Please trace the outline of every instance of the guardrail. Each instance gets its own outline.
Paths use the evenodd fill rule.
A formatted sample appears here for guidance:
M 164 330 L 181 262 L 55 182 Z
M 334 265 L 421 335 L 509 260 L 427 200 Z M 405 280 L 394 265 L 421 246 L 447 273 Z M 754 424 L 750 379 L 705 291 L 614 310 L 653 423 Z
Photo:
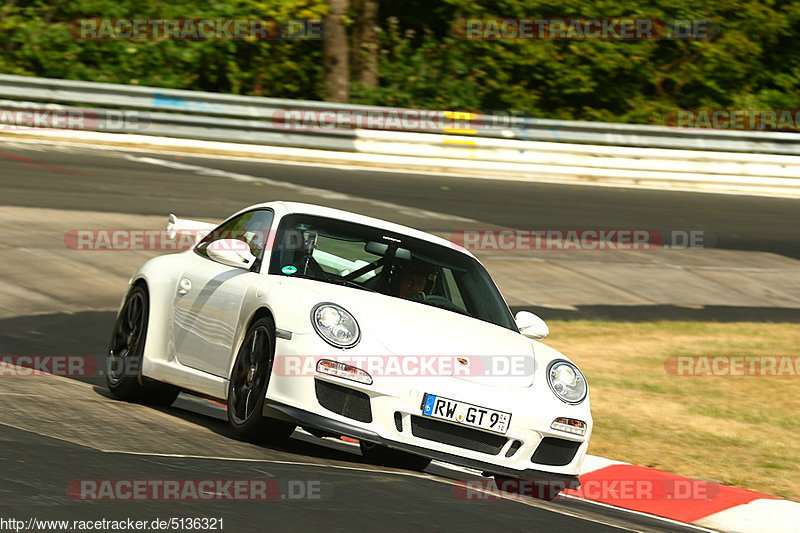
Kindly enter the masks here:
M 188 113 L 196 120 L 201 116 L 267 120 L 278 130 L 283 117 L 274 117 L 277 111 L 293 110 L 316 111 L 330 110 L 357 113 L 385 113 L 388 108 L 382 107 L 233 95 L 205 92 L 8 75 L 0 75 L 0 97 L 18 100 L 142 110 L 154 112 Z M 481 136 L 528 140 L 625 146 L 727 151 L 800 155 L 800 135 L 791 132 L 729 131 L 597 122 L 563 121 L 509 116 L 504 124 L 494 124 L 495 120 L 488 116 L 468 113 L 470 123 L 486 126 L 476 128 L 475 134 Z M 452 120 L 453 112 L 438 111 L 430 113 L 431 117 Z M 260 130 L 269 129 L 268 125 L 243 124 Z M 242 124 L 231 122 L 225 129 L 239 128 Z M 313 133 L 326 134 L 330 131 L 321 131 Z
M 706 182 L 712 190 L 732 189 L 747 192 L 775 192 L 800 191 L 800 134 L 791 132 L 729 131 L 507 117 L 445 111 L 422 111 L 433 125 L 463 121 L 464 128 L 431 127 L 422 131 L 371 129 L 369 120 L 359 128 L 296 128 L 286 111 L 318 113 L 324 111 L 353 114 L 415 113 L 415 110 L 232 95 L 158 88 L 5 75 L 0 75 L 0 110 L 43 112 L 49 110 L 92 114 L 104 133 L 131 133 L 155 137 L 215 142 L 219 151 L 219 142 L 380 155 L 387 168 L 427 168 L 471 174 L 536 177 L 613 183 L 698 186 Z M 126 115 L 139 118 L 134 125 L 125 120 Z M 10 120 L 0 111 L 0 125 Z

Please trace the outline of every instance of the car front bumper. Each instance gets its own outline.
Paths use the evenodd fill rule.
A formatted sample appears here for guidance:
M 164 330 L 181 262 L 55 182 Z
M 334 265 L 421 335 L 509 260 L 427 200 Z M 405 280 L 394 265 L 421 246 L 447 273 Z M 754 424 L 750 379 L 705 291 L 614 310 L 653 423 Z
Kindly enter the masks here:
M 303 427 L 309 427 L 336 435 L 342 435 L 442 461 L 452 464 L 510 478 L 533 480 L 539 483 L 548 483 L 557 484 L 564 488 L 578 489 L 579 485 L 579 479 L 577 475 L 560 474 L 533 469 L 518 470 L 483 461 L 411 444 L 387 439 L 372 431 L 347 423 L 287 405 L 268 401 L 265 405 L 264 415 L 293 422 Z
M 406 377 L 376 378 L 372 385 L 316 373 L 313 366 L 296 376 L 285 372 L 273 372 L 267 393 L 264 415 L 294 420 L 299 425 L 351 437 L 432 458 L 513 478 L 532 477 L 576 478 L 587 450 L 592 428 L 592 422 L 588 398 L 580 405 L 565 404 L 555 397 L 546 382 L 546 361 L 542 361 L 530 387 L 483 383 L 453 377 L 425 378 Z M 499 435 L 475 429 L 470 436 L 466 426 L 423 416 L 421 403 L 427 393 L 513 414 L 505 435 Z M 323 357 L 342 353 L 320 341 L 317 335 L 294 335 L 291 340 L 278 338 L 276 345 L 276 368 L 289 368 L 279 360 L 284 357 L 304 357 L 308 354 Z M 347 389 L 349 397 L 340 399 L 340 405 L 347 405 L 358 396 L 366 399 L 365 416 L 334 410 L 320 398 L 320 383 Z M 585 435 L 568 434 L 550 427 L 558 416 L 583 420 L 587 425 Z M 560 446 L 570 448 L 563 461 L 543 461 L 541 451 L 550 445 L 557 458 Z M 458 441 L 459 437 L 477 436 L 481 443 Z M 362 348 L 365 354 L 379 353 L 378 346 Z

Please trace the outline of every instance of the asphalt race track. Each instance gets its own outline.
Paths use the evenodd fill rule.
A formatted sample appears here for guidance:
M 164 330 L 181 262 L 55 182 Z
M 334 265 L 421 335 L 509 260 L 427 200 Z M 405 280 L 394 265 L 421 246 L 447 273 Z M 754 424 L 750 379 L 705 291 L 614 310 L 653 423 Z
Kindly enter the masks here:
M 714 234 L 717 248 L 737 250 L 762 250 L 800 259 L 800 244 L 796 238 L 800 217 L 797 200 L 684 192 L 668 192 L 625 188 L 558 185 L 407 174 L 366 170 L 337 169 L 156 154 L 127 155 L 103 151 L 87 157 L 85 151 L 48 151 L 40 145 L 37 152 L 5 150 L 0 143 L 0 183 L 3 205 L 95 210 L 160 215 L 175 211 L 187 216 L 221 218 L 255 201 L 252 184 L 220 176 L 198 176 L 194 170 L 144 164 L 131 158 L 165 160 L 184 165 L 207 167 L 294 185 L 293 189 L 279 191 L 279 198 L 311 202 L 326 199 L 325 204 L 337 207 L 351 204 L 351 196 L 399 207 L 393 219 L 420 223 L 402 214 L 402 206 L 478 220 L 490 225 L 514 228 L 608 228 L 701 229 Z M 266 201 L 274 198 L 269 182 L 257 194 Z
M 434 464 L 422 475 L 365 464 L 354 446 L 330 439 L 320 440 L 298 432 L 285 447 L 256 446 L 232 439 L 222 409 L 208 401 L 182 395 L 173 407 L 161 409 L 114 401 L 105 389 L 101 363 L 94 374 L 72 377 L 0 377 L 0 459 L 4 472 L 0 485 L 0 516 L 26 520 L 31 517 L 76 520 L 115 519 L 223 518 L 224 531 L 528 531 L 687 531 L 696 529 L 568 498 L 549 503 L 532 500 L 464 501 L 454 495 L 453 483 L 476 475 Z M 770 198 L 554 185 L 336 169 L 86 149 L 61 150 L 54 146 L 0 143 L 0 213 L 12 207 L 164 217 L 170 211 L 188 217 L 220 219 L 249 204 L 274 199 L 298 200 L 350 209 L 436 232 L 468 227 L 596 227 L 701 228 L 716 235 L 718 249 L 774 252 L 790 258 L 800 258 L 796 235 L 800 220 L 797 201 Z M 85 302 L 79 309 L 0 317 L 0 355 L 87 355 L 101 360 L 125 279 L 136 268 L 121 267 L 109 285 L 90 281 L 63 289 L 48 273 L 54 258 L 31 255 L 28 278 L 36 280 L 43 298 L 60 289 Z M 280 496 L 269 502 L 74 501 L 66 492 L 71 481 L 85 479 L 256 479 L 273 479 L 281 488 Z M 288 487 L 293 482 L 319 487 L 319 497 L 291 499 Z M 33 235 L 42 228 L 35 225 L 26 229 Z

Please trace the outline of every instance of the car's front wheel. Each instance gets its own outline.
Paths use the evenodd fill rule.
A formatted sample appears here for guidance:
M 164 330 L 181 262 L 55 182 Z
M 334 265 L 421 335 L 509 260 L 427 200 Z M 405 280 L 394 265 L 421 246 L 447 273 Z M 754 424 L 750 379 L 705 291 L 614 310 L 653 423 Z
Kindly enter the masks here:
M 109 345 L 106 378 L 108 388 L 115 397 L 126 401 L 146 403 L 163 406 L 172 405 L 179 393 L 179 389 L 170 385 L 150 381 L 140 375 L 147 333 L 149 310 L 149 296 L 146 288 L 142 285 L 137 285 L 129 293 L 117 317 Z
M 417 471 L 423 471 L 430 463 L 432 459 L 399 450 L 393 449 L 382 445 L 360 441 L 361 452 L 365 459 L 371 463 L 380 465 L 393 467 Z
M 253 442 L 269 441 L 275 444 L 287 440 L 296 426 L 286 422 L 262 416 L 267 388 L 271 375 L 274 358 L 274 325 L 271 319 L 265 317 L 257 320 L 249 327 L 236 358 L 229 382 L 227 406 L 228 418 L 231 426 L 239 438 Z

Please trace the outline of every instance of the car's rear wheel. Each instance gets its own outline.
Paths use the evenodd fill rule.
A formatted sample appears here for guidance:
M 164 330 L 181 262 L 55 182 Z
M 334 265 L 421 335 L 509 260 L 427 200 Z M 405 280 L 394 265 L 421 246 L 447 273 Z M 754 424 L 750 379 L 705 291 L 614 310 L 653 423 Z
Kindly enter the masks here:
M 116 397 L 123 400 L 165 406 L 171 405 L 179 393 L 179 389 L 169 385 L 144 379 L 141 374 L 142 361 L 146 339 L 149 314 L 149 295 L 144 285 L 137 285 L 129 293 L 117 317 L 108 350 L 108 361 L 106 376 L 107 385 L 111 393 Z
M 432 459 L 380 445 L 363 441 L 359 441 L 362 454 L 367 461 L 374 464 L 399 468 L 417 471 L 423 471 L 430 463 Z
M 265 316 L 257 320 L 249 327 L 236 358 L 229 382 L 227 408 L 229 423 L 239 438 L 253 442 L 264 442 L 279 443 L 285 441 L 294 430 L 295 426 L 287 422 L 262 416 L 267 388 L 271 375 L 274 358 L 274 322 Z

